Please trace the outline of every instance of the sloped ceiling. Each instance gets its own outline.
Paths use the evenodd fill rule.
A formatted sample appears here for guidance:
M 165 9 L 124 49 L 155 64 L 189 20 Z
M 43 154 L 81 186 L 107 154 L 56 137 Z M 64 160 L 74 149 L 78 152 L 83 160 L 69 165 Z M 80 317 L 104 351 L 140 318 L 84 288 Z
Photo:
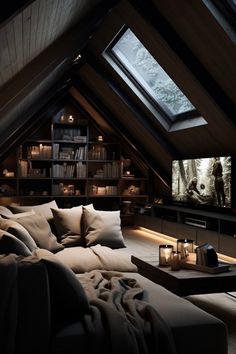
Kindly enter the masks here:
M 1 24 L 0 31 L 0 115 L 1 122 L 0 135 L 0 149 L 3 156 L 6 147 L 12 146 L 20 130 L 24 130 L 32 116 L 36 114 L 57 91 L 64 88 L 71 76 L 70 72 L 74 60 L 93 34 L 103 17 L 115 1 L 101 0 L 70 0 L 66 1 L 58 0 L 37 0 L 29 1 Z
M 0 119 L 0 149 L 3 156 L 7 147 L 15 146 L 20 131 L 26 132 L 27 123 L 51 100 L 60 98 L 64 91 L 69 91 L 75 97 L 77 92 L 105 117 L 107 123 L 126 137 L 132 146 L 139 150 L 147 161 L 165 182 L 169 183 L 171 160 L 175 158 L 230 154 L 235 156 L 236 150 L 235 138 L 236 134 L 235 116 L 236 110 L 236 51 L 233 30 L 230 36 L 214 14 L 208 10 L 207 0 L 199 1 L 179 0 L 178 4 L 171 0 L 131 0 L 111 1 L 73 0 L 69 1 L 37 0 L 28 3 L 13 16 L 3 22 L 0 29 L 0 74 L 0 82 L 2 86 L 0 93 L 1 112 Z M 152 116 L 137 98 L 117 76 L 101 56 L 103 51 L 124 24 L 129 26 L 152 54 L 190 99 L 208 123 L 207 125 L 168 133 Z M 73 63 L 74 59 L 80 52 L 83 58 Z

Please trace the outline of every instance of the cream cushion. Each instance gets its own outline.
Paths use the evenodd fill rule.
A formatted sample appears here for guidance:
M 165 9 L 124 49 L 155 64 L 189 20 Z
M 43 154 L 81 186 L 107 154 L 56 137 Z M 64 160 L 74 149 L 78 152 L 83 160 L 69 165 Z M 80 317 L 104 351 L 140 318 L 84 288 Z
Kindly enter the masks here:
M 118 248 L 125 247 L 121 227 L 120 211 L 110 211 L 92 210 L 88 208 L 83 208 L 83 218 L 84 230 L 85 242 L 86 246 L 92 246 L 98 244 L 112 248 Z
M 13 235 L 20 240 L 28 247 L 30 251 L 37 249 L 37 246 L 34 240 L 26 229 L 19 223 L 16 221 L 20 219 L 18 218 L 17 220 L 7 219 L 0 218 L 0 227 L 1 229 L 6 231 Z M 24 214 L 26 213 L 21 213 Z
M 10 204 L 10 208 L 13 212 L 14 213 L 18 213 L 30 211 L 32 210 L 37 214 L 44 216 L 48 221 L 54 218 L 51 210 L 51 208 L 58 208 L 57 204 L 55 200 L 52 200 L 52 201 L 45 203 L 37 205 L 26 206 L 22 206 L 14 204 Z
M 82 236 L 81 221 L 83 209 L 81 205 L 75 207 L 62 209 L 60 208 L 51 208 L 54 219 L 54 222 L 57 234 L 61 242 L 65 247 L 69 247 L 83 244 Z M 93 205 L 91 204 L 86 207 L 92 209 L 93 209 Z
M 52 252 L 57 252 L 63 249 L 64 247 L 63 245 L 57 242 L 57 238 L 56 237 L 51 231 L 50 225 L 45 217 L 41 215 L 35 214 L 36 215 L 27 216 L 20 218 L 17 219 L 17 222 L 21 224 L 29 233 L 39 248 L 44 248 Z
M 9 215 L 13 214 L 11 210 L 8 208 L 4 206 L 0 206 L 0 215 L 4 214 L 5 215 Z

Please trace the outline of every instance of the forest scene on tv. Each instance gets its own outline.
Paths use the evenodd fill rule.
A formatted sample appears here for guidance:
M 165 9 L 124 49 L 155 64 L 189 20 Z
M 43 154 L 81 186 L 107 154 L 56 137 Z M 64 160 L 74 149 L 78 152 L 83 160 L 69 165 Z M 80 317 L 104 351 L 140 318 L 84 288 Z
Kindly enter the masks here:
M 180 160 L 174 160 L 172 163 L 172 201 L 177 202 L 196 205 L 196 206 L 207 205 L 215 207 L 230 208 L 231 206 L 231 156 L 226 157 L 220 157 L 204 158 Z

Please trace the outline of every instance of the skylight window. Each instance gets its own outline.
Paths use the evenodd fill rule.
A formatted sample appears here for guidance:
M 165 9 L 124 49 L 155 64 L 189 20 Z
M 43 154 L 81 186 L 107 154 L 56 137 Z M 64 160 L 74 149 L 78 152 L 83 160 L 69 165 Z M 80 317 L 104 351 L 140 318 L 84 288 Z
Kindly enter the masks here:
M 196 108 L 192 104 L 164 70 L 153 57 L 134 34 L 130 29 L 127 29 L 123 35 L 111 49 L 113 53 L 120 61 L 128 71 L 138 82 L 142 87 L 151 97 L 151 98 L 160 103 L 164 110 L 174 116 L 186 112 L 191 111 Z
M 167 73 L 154 58 L 131 30 L 125 26 L 103 53 L 104 58 L 108 61 L 113 68 L 140 100 L 151 112 L 154 116 L 163 126 L 167 131 L 174 131 L 201 125 L 207 124 L 204 118 L 199 115 L 199 113 L 190 101 L 170 77 Z

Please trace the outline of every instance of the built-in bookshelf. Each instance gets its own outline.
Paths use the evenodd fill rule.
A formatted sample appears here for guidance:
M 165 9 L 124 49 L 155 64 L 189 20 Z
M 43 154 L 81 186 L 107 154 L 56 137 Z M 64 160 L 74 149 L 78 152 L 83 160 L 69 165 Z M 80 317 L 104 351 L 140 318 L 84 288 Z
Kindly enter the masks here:
M 69 115 L 69 107 L 56 113 L 46 125 L 40 128 L 4 160 L 0 166 L 0 196 L 2 204 L 7 204 L 11 202 L 17 202 L 28 205 L 53 199 L 62 207 L 67 207 L 80 204 L 93 203 L 99 209 L 121 209 L 123 214 L 129 217 L 133 215 L 133 208 L 136 202 L 148 200 L 147 187 L 147 174 L 142 174 L 129 158 L 123 148 L 119 143 L 111 141 L 109 137 L 103 135 L 99 127 L 95 126 L 91 118 L 85 117 L 79 111 Z

